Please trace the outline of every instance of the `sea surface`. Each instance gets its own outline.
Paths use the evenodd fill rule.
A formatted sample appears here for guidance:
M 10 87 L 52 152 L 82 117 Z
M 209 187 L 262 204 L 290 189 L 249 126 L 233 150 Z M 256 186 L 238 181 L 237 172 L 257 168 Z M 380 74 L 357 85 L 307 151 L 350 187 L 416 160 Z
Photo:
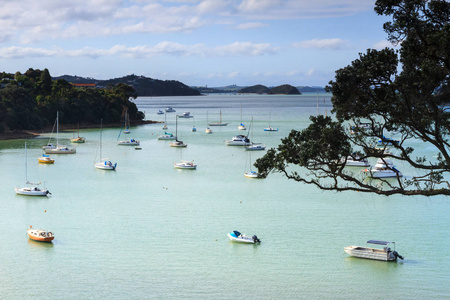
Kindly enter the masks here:
M 300 130 L 308 126 L 310 115 L 331 113 L 330 95 L 313 93 L 299 96 L 237 95 L 228 94 L 193 97 L 139 97 L 135 102 L 148 120 L 167 121 L 171 134 L 176 132 L 176 115 L 189 110 L 194 119 L 178 119 L 178 135 L 188 146 L 184 149 L 170 147 L 168 141 L 157 140 L 157 135 L 165 133 L 160 124 L 131 127 L 131 135 L 119 137 L 141 140 L 141 150 L 116 144 L 121 128 L 103 128 L 102 155 L 118 163 L 116 172 L 94 169 L 94 162 L 99 159 L 99 129 L 81 130 L 79 134 L 87 139 L 87 143 L 78 145 L 75 155 L 54 155 L 55 165 L 39 165 L 36 158 L 43 154 L 41 148 L 54 134 L 44 134 L 39 138 L 0 142 L 0 299 L 388 299 L 450 299 L 450 199 L 444 196 L 430 197 L 381 196 L 352 192 L 338 193 L 321 191 L 314 187 L 288 180 L 280 174 L 272 174 L 265 180 L 244 178 L 244 174 L 265 151 L 248 153 L 241 147 L 225 146 L 224 141 L 242 132 L 236 128 L 241 121 L 249 128 L 253 120 L 249 135 L 252 140 L 275 148 L 292 129 Z M 346 245 L 363 245 L 370 239 L 396 241 L 396 250 L 406 259 L 391 263 L 352 258 L 343 251 Z M 31 182 L 42 181 L 53 195 L 40 198 L 15 195 L 14 187 L 25 185 L 26 175 Z M 39 243 L 28 239 L 26 230 L 30 225 L 52 231 L 56 237 L 52 244 Z M 262 240 L 260 245 L 234 244 L 226 237 L 233 229 Z M 172 164 L 181 160 L 195 160 L 198 170 L 176 170 Z M 206 122 L 219 121 L 220 112 L 227 127 L 212 127 L 213 135 L 205 134 Z M 59 132 L 59 137 L 66 145 L 76 132 Z M 413 143 L 418 152 L 432 155 L 422 142 Z M 158 116 L 156 111 L 172 106 L 177 112 Z M 415 175 L 411 169 L 398 163 L 398 168 L 407 176 Z M 269 125 L 280 130 L 276 132 L 262 131 Z M 25 166 L 25 142 L 27 142 L 27 173 Z M 190 132 L 194 124 L 198 132 Z

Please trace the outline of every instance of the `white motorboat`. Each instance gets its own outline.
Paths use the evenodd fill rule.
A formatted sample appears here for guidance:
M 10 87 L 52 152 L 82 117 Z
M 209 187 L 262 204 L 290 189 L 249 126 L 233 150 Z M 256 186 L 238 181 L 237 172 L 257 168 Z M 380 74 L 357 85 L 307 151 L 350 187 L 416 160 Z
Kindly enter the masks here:
M 225 142 L 227 146 L 247 146 L 251 145 L 251 143 L 247 136 L 241 135 L 236 135 L 230 140 L 226 140 Z
M 51 242 L 54 238 L 54 237 L 53 233 L 42 229 L 33 229 L 31 225 L 29 229 L 27 229 L 27 233 L 30 239 L 41 242 Z
M 57 123 L 57 136 L 56 141 L 57 139 L 56 147 L 52 148 L 48 148 L 44 149 L 45 153 L 48 154 L 72 154 L 76 153 L 76 148 L 69 148 L 68 146 L 64 145 L 59 145 L 59 112 L 57 112 L 56 125 Z
M 176 112 L 176 110 L 171 107 L 168 107 L 164 110 L 167 112 Z
M 278 131 L 278 128 L 276 128 L 276 129 L 270 126 L 266 128 L 264 128 L 264 131 Z
M 344 248 L 345 252 L 346 252 L 350 255 L 355 257 L 375 260 L 386 261 L 396 261 L 398 257 L 403 260 L 403 257 L 395 251 L 395 242 L 383 241 L 374 240 L 370 240 L 366 243 L 371 244 L 381 245 L 386 246 L 382 249 L 375 248 L 356 246 L 348 246 Z M 394 246 L 394 250 L 387 246 L 392 243 Z
M 384 158 L 385 163 L 379 159 L 373 168 L 364 170 L 368 175 L 369 176 L 373 178 L 392 178 L 403 177 L 403 175 L 399 170 L 395 168 L 392 162 L 389 158 Z
M 378 147 L 389 146 L 397 145 L 401 142 L 399 140 L 395 140 L 391 138 L 383 136 L 382 138 L 378 140 L 377 145 Z
M 51 193 L 44 187 L 43 189 L 39 188 L 39 186 L 41 182 L 37 183 L 33 183 L 28 181 L 28 173 L 27 168 L 28 170 L 27 163 L 27 143 L 25 142 L 25 171 L 26 186 L 21 188 L 17 187 L 15 189 L 15 193 L 20 195 L 31 196 L 46 196 Z
M 128 139 L 130 140 L 126 140 L 118 141 L 118 145 L 131 146 L 138 146 L 140 145 L 140 141 L 133 139 Z
M 341 161 L 343 164 L 344 162 L 346 166 L 365 167 L 371 166 L 370 165 L 367 159 L 368 158 L 361 158 L 357 155 L 352 155 L 354 156 L 347 156 L 347 158 L 342 158 Z
M 235 242 L 251 244 L 260 243 L 260 241 L 256 235 L 254 235 L 251 237 L 245 236 L 245 234 L 241 234 L 241 233 L 237 231 L 232 231 L 234 232 L 228 233 L 228 237 L 229 237 L 231 241 Z
M 197 165 L 192 162 L 194 161 L 189 161 L 181 160 L 181 162 L 175 163 L 174 164 L 174 168 L 181 169 L 190 169 L 192 170 L 197 168 Z
M 181 115 L 178 115 L 178 118 L 192 118 L 194 117 L 190 115 L 190 112 L 185 112 Z
M 197 130 L 195 126 L 193 126 L 191 130 L 192 132 L 196 132 Z
M 265 150 L 266 146 L 261 144 L 254 144 L 252 143 L 251 145 L 247 146 L 245 146 L 245 150 L 248 151 L 258 151 Z
M 55 149 L 56 147 L 56 145 L 54 145 L 50 143 L 42 147 L 43 150 L 48 149 Z
M 245 177 L 250 178 L 261 178 L 259 174 L 260 173 L 258 173 L 255 171 L 248 171 L 250 172 L 245 172 L 244 175 Z
M 176 139 L 176 135 L 175 137 L 172 133 L 168 133 L 166 131 L 163 135 L 159 135 L 158 138 L 158 140 L 174 140 Z
M 99 162 L 95 162 L 94 165 L 95 168 L 103 170 L 108 170 L 115 171 L 117 166 L 117 163 L 113 163 L 108 159 L 103 159 L 102 156 L 102 119 L 101 119 L 100 138 L 99 137 L 100 160 Z
M 208 134 L 212 134 L 213 133 L 212 128 L 211 130 L 208 126 L 205 130 L 205 133 Z
M 158 110 L 157 114 L 160 115 L 165 113 L 161 110 Z

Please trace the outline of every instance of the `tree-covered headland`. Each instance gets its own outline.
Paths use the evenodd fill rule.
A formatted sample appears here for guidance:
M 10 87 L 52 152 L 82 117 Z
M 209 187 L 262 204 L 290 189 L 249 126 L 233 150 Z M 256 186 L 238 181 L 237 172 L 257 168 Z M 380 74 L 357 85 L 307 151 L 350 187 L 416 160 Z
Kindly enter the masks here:
M 393 20 L 384 24 L 389 41 L 399 46 L 399 51 L 388 48 L 381 50 L 369 49 L 348 66 L 336 71 L 335 80 L 330 82 L 327 88 L 332 94 L 332 99 L 334 118 L 322 116 L 311 117 L 311 124 L 302 131 L 293 130 L 276 149 L 271 149 L 254 164 L 264 178 L 272 171 L 279 172 L 296 181 L 314 185 L 323 190 L 364 192 L 385 195 L 450 195 L 449 173 L 450 169 L 450 116 L 448 104 L 450 97 L 450 2 L 441 0 L 377 0 L 374 11 L 379 15 L 390 16 Z M 383 180 L 377 179 L 371 180 L 359 170 L 355 171 L 345 166 L 348 155 L 369 158 L 372 163 L 378 159 L 390 158 L 396 163 L 406 167 L 409 176 Z M 380 149 L 374 147 L 378 140 L 383 139 L 385 135 L 399 137 L 399 143 Z M 420 145 L 421 149 L 426 149 L 426 155 L 417 153 L 411 144 Z M 370 123 L 368 130 L 357 127 L 360 122 Z
M 144 119 L 144 114 L 138 110 L 136 106 L 130 99 L 138 97 L 131 86 L 121 83 L 100 89 L 96 88 L 79 88 L 62 79 L 53 80 L 47 69 L 42 70 L 29 68 L 24 74 L 18 72 L 14 74 L 0 73 L 0 133 L 6 130 L 37 130 L 54 123 L 58 110 L 61 124 L 99 124 L 101 118 L 105 124 L 122 122 L 125 111 L 127 111 L 131 120 L 140 121 Z

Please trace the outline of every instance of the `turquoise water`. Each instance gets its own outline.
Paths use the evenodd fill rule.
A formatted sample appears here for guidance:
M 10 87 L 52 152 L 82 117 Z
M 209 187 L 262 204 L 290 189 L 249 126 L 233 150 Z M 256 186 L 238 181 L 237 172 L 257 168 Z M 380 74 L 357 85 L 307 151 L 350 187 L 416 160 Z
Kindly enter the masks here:
M 222 299 L 300 299 L 347 298 L 441 299 L 450 297 L 449 217 L 450 203 L 446 197 L 387 197 L 356 193 L 335 193 L 321 191 L 313 187 L 289 181 L 277 173 L 264 180 L 247 179 L 243 174 L 263 152 L 253 152 L 251 156 L 240 147 L 226 147 L 223 141 L 241 132 L 237 130 L 241 116 L 248 129 L 253 116 L 253 140 L 274 148 L 291 129 L 307 127 L 309 115 L 330 113 L 329 95 L 320 95 L 317 110 L 317 98 L 315 94 L 302 96 L 260 96 L 216 95 L 197 97 L 171 97 L 137 98 L 136 103 L 149 119 L 163 121 L 165 115 L 156 115 L 157 110 L 171 105 L 180 113 L 189 110 L 195 119 L 179 119 L 178 134 L 189 147 L 182 149 L 170 148 L 167 141 L 157 141 L 157 135 L 163 133 L 161 124 L 132 127 L 128 138 L 140 139 L 142 150 L 116 145 L 119 128 L 103 129 L 103 155 L 118 163 L 117 172 L 97 170 L 93 165 L 98 156 L 99 130 L 81 130 L 80 135 L 86 137 L 87 143 L 78 145 L 76 155 L 54 155 L 55 165 L 38 165 L 37 160 L 49 135 L 28 141 L 28 180 L 44 182 L 53 195 L 48 198 L 32 198 L 14 195 L 14 187 L 25 183 L 25 161 L 24 140 L 0 141 L 0 227 L 0 299 L 42 298 L 57 299 L 143 299 L 147 298 Z M 349 245 L 364 245 L 370 238 L 396 241 L 396 250 L 406 259 L 397 263 L 386 263 L 349 257 L 342 248 Z M 57 236 L 52 244 L 37 243 L 28 239 L 25 228 L 29 225 L 50 230 Z M 234 229 L 250 235 L 256 234 L 262 241 L 260 245 L 231 244 L 226 235 Z M 195 161 L 199 168 L 194 171 L 173 169 L 172 164 L 182 159 Z M 212 127 L 214 132 L 211 136 L 204 133 L 207 121 L 218 121 L 221 109 L 223 122 L 231 122 L 227 127 Z M 175 132 L 175 114 L 167 114 L 168 132 Z M 263 132 L 270 122 L 279 132 Z M 407 176 L 413 171 L 399 165 L 400 170 Z M 73 133 L 59 133 L 68 142 Z M 427 152 L 417 142 L 418 151 Z M 190 132 L 194 123 L 198 131 Z

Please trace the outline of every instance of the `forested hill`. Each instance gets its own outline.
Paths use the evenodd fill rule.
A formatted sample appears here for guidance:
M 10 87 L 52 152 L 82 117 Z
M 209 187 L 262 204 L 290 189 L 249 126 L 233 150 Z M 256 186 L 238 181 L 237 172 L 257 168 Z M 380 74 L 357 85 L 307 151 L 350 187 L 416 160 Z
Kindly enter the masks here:
M 90 78 L 85 78 L 76 76 L 66 75 L 52 78 L 55 80 L 63 79 L 71 83 L 76 83 L 81 84 L 86 83 L 88 84 L 95 83 L 97 87 L 106 87 L 109 85 L 115 86 L 120 83 L 126 84 L 132 86 L 135 90 L 138 96 L 193 96 L 200 95 L 199 91 L 188 86 L 178 81 L 172 80 L 162 80 L 154 79 L 143 76 L 138 76 L 133 74 L 122 77 L 106 80 L 101 80 Z
M 256 85 L 244 88 L 240 90 L 239 89 L 239 93 L 249 93 L 266 94 L 264 93 L 271 94 L 301 94 L 297 88 L 288 84 L 283 84 L 285 85 L 276 86 L 278 87 L 269 88 L 263 85 Z

